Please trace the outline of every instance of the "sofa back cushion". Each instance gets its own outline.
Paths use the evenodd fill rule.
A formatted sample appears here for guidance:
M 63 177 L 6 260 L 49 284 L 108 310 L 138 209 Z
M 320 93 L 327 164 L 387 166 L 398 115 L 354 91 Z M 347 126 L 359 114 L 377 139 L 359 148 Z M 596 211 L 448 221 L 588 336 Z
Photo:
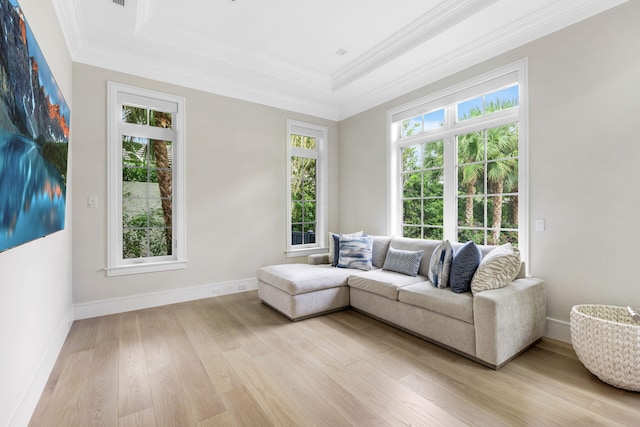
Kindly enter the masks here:
M 432 254 L 441 241 L 435 240 L 418 239 L 402 237 L 393 237 L 389 246 L 398 249 L 412 251 L 423 251 L 423 255 L 418 272 L 422 276 L 428 277 L 430 261 Z
M 373 236 L 372 262 L 373 266 L 379 268 L 383 267 L 392 238 L 387 236 Z
M 477 248 L 479 249 L 481 254 L 483 258 L 490 252 L 498 246 L 494 245 L 484 245 L 476 244 Z M 466 242 L 462 243 L 458 242 L 452 242 L 452 246 L 454 250 L 454 252 L 460 249 Z

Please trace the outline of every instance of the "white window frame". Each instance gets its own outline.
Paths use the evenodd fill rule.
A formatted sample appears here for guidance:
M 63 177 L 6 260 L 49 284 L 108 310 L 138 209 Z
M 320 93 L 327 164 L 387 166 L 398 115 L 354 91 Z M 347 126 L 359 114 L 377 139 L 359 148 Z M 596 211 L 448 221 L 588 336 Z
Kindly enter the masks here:
M 388 192 L 387 231 L 389 235 L 402 235 L 402 163 L 401 148 L 423 142 L 445 139 L 444 152 L 445 159 L 444 172 L 444 228 L 443 239 L 457 241 L 457 194 L 456 144 L 454 134 L 459 135 L 518 121 L 519 143 L 519 163 L 518 220 L 519 248 L 523 261 L 528 262 L 529 228 L 529 212 L 528 205 L 529 185 L 527 105 L 528 101 L 527 74 L 528 63 L 526 58 L 446 89 L 397 107 L 387 111 L 387 129 L 388 163 L 387 172 Z M 402 120 L 445 107 L 450 108 L 458 103 L 514 82 L 519 84 L 519 105 L 517 109 L 500 111 L 487 116 L 456 122 L 453 114 L 445 115 L 446 124 L 443 128 L 429 131 L 412 136 L 400 137 L 400 125 Z
M 112 82 L 108 82 L 108 136 L 108 157 L 108 245 L 107 276 L 114 276 L 172 270 L 185 268 L 187 263 L 186 252 L 186 227 L 185 140 L 185 98 Z M 167 136 L 172 139 L 172 205 L 173 217 L 172 240 L 172 255 L 131 259 L 123 259 L 122 196 L 122 134 L 130 134 L 135 126 L 122 122 L 122 104 L 135 105 L 136 101 L 143 107 L 155 107 L 162 111 L 173 111 L 173 130 L 158 128 L 149 128 L 147 133 L 135 136 L 167 139 Z
M 327 200 L 328 174 L 327 148 L 328 142 L 328 128 L 324 126 L 295 120 L 286 119 L 286 191 L 287 197 L 286 216 L 287 220 L 286 227 L 286 257 L 295 257 L 306 256 L 310 254 L 326 252 L 326 245 L 328 206 Z M 316 210 L 316 242 L 312 244 L 292 245 L 291 241 L 292 217 L 291 176 L 291 160 L 293 156 L 298 157 L 316 158 L 316 195 L 317 199 Z M 302 149 L 291 146 L 291 138 L 293 134 L 316 137 L 316 150 Z

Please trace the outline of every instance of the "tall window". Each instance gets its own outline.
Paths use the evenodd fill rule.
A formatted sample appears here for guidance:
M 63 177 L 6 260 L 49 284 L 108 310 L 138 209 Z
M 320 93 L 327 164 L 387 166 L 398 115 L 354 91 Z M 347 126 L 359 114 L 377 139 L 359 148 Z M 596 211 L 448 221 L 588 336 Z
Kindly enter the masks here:
M 403 106 L 389 112 L 390 132 L 390 232 L 404 236 L 431 239 L 445 239 L 462 242 L 472 240 L 480 244 L 500 244 L 509 242 L 526 252 L 525 142 L 526 128 L 526 62 L 522 61 L 434 95 Z
M 287 253 L 293 256 L 299 256 L 325 246 L 326 197 L 325 193 L 326 183 L 326 148 L 327 128 L 312 124 L 287 120 L 287 151 L 288 167 L 287 171 L 288 193 L 288 202 Z
M 109 269 L 109 276 L 181 268 L 185 266 L 184 171 L 184 102 L 183 98 L 125 86 L 109 82 Z

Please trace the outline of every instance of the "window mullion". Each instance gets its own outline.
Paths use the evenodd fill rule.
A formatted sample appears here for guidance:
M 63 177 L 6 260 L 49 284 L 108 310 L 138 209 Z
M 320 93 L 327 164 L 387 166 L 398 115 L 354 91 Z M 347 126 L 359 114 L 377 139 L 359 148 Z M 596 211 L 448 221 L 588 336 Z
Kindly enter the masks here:
M 456 241 L 457 227 L 457 160 L 456 137 L 451 133 L 444 141 L 444 189 L 443 228 L 444 226 L 443 237 L 445 240 Z

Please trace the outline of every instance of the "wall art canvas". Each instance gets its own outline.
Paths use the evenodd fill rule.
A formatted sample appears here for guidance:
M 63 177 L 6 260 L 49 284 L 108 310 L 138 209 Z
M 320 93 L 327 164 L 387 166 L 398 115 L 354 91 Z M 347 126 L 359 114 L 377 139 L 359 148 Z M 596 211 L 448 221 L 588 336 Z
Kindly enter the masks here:
M 37 43 L 17 0 L 0 0 L 0 252 L 55 232 L 64 229 L 70 112 L 47 63 Z

